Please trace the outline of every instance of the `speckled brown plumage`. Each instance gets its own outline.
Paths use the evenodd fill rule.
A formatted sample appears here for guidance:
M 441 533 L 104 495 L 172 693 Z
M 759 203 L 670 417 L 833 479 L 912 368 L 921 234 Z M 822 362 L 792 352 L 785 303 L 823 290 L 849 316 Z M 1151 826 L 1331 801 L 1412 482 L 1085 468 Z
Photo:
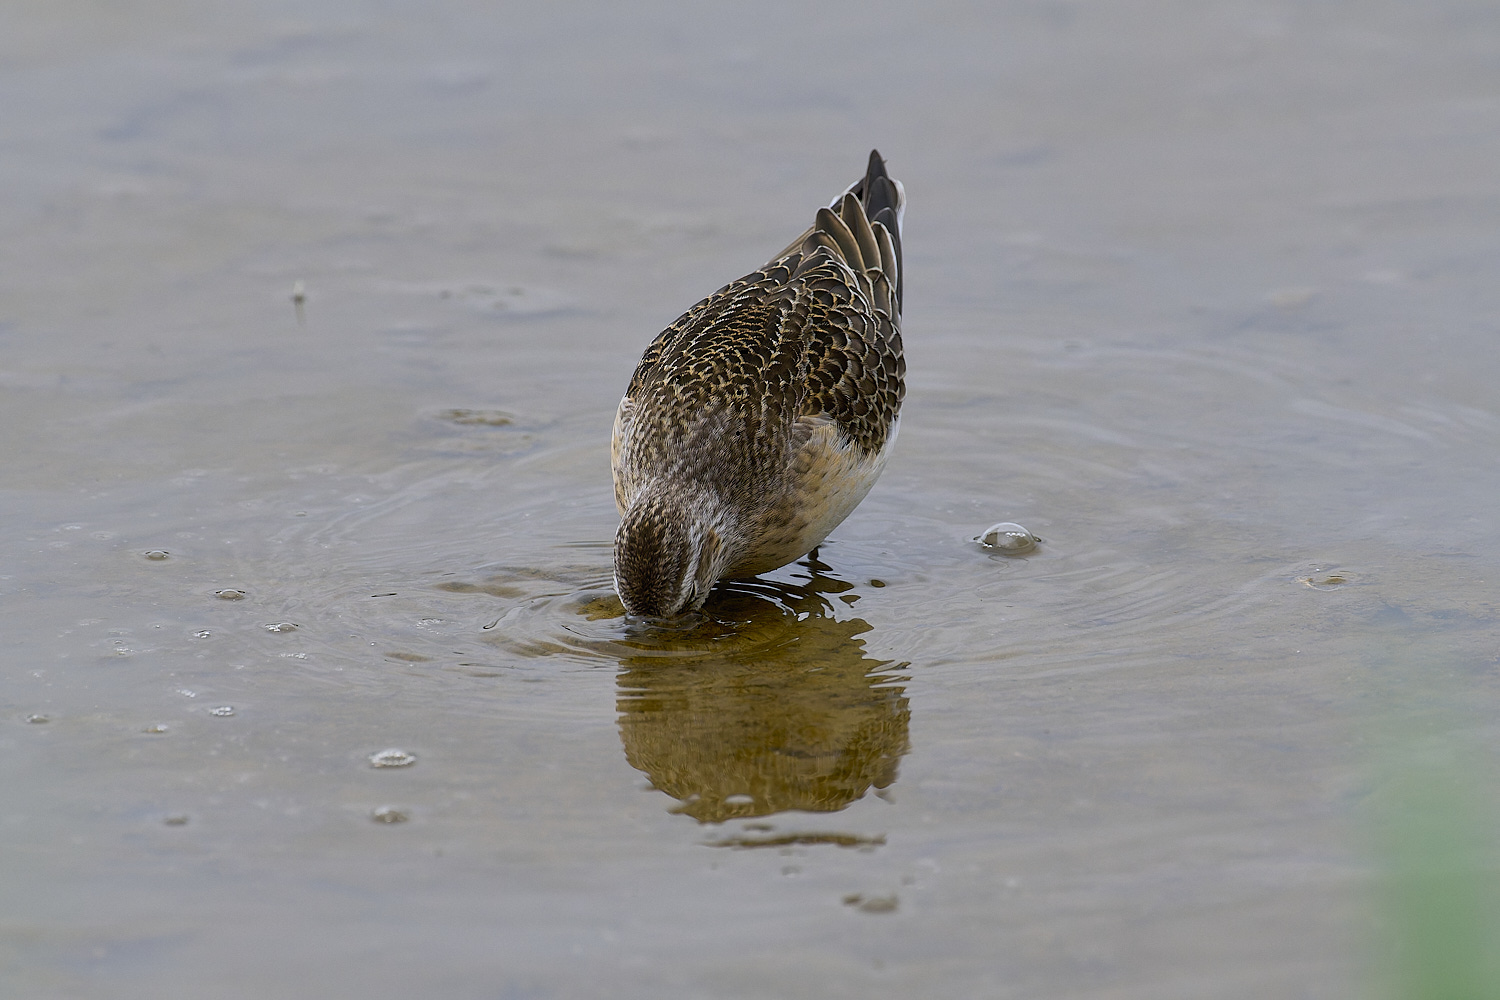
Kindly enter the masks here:
M 660 334 L 644 353 L 618 410 L 612 452 L 617 504 L 623 519 L 616 541 L 616 583 L 628 611 L 662 616 L 699 606 L 717 579 L 766 571 L 806 554 L 859 502 L 880 471 L 895 431 L 905 387 L 899 316 L 903 291 L 899 223 L 905 200 L 900 184 L 887 178 L 882 158 L 872 151 L 866 175 L 828 208 L 819 209 L 813 226 L 766 265 L 702 300 Z

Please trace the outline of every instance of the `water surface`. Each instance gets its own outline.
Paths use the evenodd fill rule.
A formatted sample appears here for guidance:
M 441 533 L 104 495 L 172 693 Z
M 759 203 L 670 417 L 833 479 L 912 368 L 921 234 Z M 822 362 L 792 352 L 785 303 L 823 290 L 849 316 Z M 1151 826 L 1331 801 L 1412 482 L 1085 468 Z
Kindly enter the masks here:
M 1476 787 L 1493 789 L 1500 665 L 1497 546 L 1500 337 L 1500 17 L 1486 4 L 1254 4 L 766 5 L 751 19 L 667 4 L 624 7 L 327 1 L 239 7 L 154 0 L 117 6 L 13 1 L 1 17 L 0 488 L 3 492 L 0 975 L 21 996 L 861 997 L 1350 997 L 1367 995 L 1374 870 L 1365 824 L 1394 718 L 1446 712 L 1478 744 Z M 906 185 L 908 401 L 897 451 L 877 488 L 813 559 L 719 590 L 699 620 L 667 632 L 626 622 L 610 590 L 608 433 L 615 404 L 644 345 L 690 303 L 774 253 L 856 175 L 874 145 Z M 997 521 L 1018 521 L 1043 541 L 1023 558 L 985 550 L 972 539 Z M 371 766 L 393 748 L 413 762 Z

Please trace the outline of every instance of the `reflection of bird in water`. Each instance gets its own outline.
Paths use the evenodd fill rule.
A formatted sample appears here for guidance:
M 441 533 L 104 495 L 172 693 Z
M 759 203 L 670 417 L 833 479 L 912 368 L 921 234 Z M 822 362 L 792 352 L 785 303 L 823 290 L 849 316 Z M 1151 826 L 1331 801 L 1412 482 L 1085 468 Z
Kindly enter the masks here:
M 719 578 L 752 576 L 791 562 L 819 544 L 860 502 L 878 477 L 895 436 L 905 386 L 900 323 L 902 292 L 900 223 L 905 201 L 902 185 L 888 177 L 879 153 L 872 151 L 866 175 L 830 206 L 818 211 L 814 225 L 766 265 L 701 301 L 666 329 L 646 350 L 617 412 L 611 449 L 616 501 L 622 516 L 614 550 L 615 586 L 629 613 L 666 617 L 700 607 Z
M 621 737 L 629 763 L 649 776 L 654 786 L 681 802 L 677 810 L 706 823 L 793 810 L 828 812 L 840 810 L 873 788 L 885 788 L 895 781 L 899 759 L 908 749 L 909 708 L 893 664 L 865 657 L 859 636 L 871 627 L 860 619 L 838 621 L 823 594 L 849 590 L 851 585 L 818 574 L 827 567 L 813 559 L 806 564 L 814 571 L 807 586 L 764 583 L 740 584 L 715 594 L 713 618 L 735 623 L 735 636 L 715 636 L 709 624 L 665 638 L 649 654 L 624 658 L 618 681 Z

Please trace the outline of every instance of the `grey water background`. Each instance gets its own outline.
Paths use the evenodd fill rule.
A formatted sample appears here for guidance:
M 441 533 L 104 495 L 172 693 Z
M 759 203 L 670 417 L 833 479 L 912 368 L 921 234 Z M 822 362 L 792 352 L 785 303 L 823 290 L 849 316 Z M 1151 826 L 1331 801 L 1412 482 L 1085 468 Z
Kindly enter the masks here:
M 1369 995 L 1381 928 L 1379 839 L 1369 827 L 1409 730 L 1465 740 L 1464 781 L 1492 807 L 1499 703 L 1500 7 L 1477 2 L 680 5 L 10 0 L 0 12 L 0 638 L 0 981 L 13 997 L 1352 997 Z M 809 563 L 722 596 L 719 631 L 654 640 L 626 627 L 609 603 L 609 427 L 618 397 L 645 343 L 689 304 L 777 250 L 858 173 L 874 145 L 906 185 L 908 403 L 894 459 L 868 499 Z M 1020 521 L 1045 540 L 1026 560 L 985 553 L 970 539 L 999 520 Z M 390 747 L 416 757 L 407 768 L 371 766 Z

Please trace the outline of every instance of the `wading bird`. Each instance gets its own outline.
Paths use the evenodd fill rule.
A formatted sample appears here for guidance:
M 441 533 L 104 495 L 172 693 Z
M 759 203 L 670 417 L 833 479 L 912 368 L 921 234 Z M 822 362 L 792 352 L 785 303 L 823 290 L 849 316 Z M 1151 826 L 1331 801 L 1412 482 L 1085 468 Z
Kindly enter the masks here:
M 616 502 L 622 518 L 614 544 L 614 581 L 627 613 L 666 618 L 701 607 L 717 580 L 751 576 L 782 566 L 814 549 L 863 499 L 882 470 L 897 433 L 905 370 L 900 332 L 902 289 L 900 225 L 906 201 L 901 183 L 888 178 L 882 157 L 872 150 L 866 174 L 826 208 L 819 209 L 813 225 L 767 264 L 703 299 L 663 331 L 645 351 L 617 411 L 612 440 L 612 465 Z

